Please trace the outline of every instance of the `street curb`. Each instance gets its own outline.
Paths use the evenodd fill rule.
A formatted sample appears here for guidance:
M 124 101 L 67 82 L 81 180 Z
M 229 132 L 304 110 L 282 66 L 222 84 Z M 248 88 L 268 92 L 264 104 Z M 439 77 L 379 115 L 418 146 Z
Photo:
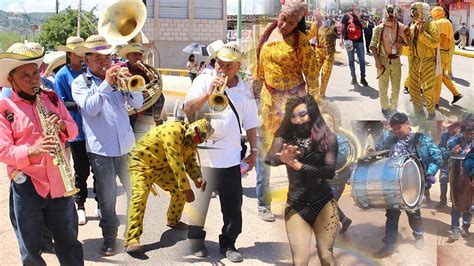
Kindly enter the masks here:
M 454 54 L 467 57 L 472 58 L 474 58 L 474 50 L 473 52 L 461 51 L 456 50 L 455 52 L 454 50 Z

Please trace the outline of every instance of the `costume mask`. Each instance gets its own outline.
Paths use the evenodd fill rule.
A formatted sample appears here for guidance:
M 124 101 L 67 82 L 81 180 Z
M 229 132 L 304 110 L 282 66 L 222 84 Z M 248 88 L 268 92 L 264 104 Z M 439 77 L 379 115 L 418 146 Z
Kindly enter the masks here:
M 419 2 L 416 2 L 412 4 L 410 8 L 410 16 L 413 21 L 428 21 L 430 17 L 430 7 L 428 4 Z
M 192 143 L 200 143 L 204 142 L 212 135 L 214 131 L 211 126 L 209 121 L 206 119 L 200 119 L 190 124 L 186 127 L 185 138 L 189 140 L 192 140 Z

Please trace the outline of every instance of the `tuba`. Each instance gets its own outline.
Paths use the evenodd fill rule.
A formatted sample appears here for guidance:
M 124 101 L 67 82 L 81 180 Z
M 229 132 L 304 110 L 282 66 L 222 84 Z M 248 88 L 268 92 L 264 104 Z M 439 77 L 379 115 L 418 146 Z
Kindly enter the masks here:
M 62 141 L 59 135 L 60 130 L 58 126 L 50 124 L 47 120 L 48 116 L 48 111 L 44 105 L 41 99 L 41 88 L 35 88 L 34 92 L 36 96 L 36 108 L 38 113 L 44 136 L 53 135 L 57 143 L 56 147 L 50 150 L 50 156 L 53 157 L 53 164 L 58 167 L 65 190 L 64 197 L 72 196 L 79 192 L 79 189 L 75 187 L 75 179 L 73 174 L 63 146 Z
M 136 0 L 118 0 L 102 12 L 99 18 L 98 25 L 98 30 L 99 34 L 107 39 L 107 42 L 113 45 L 123 44 L 135 37 L 139 34 L 145 23 L 147 14 L 146 7 L 142 1 Z
M 140 61 L 136 62 L 140 68 L 145 72 L 149 81 L 145 86 L 143 90 L 142 89 L 144 101 L 142 106 L 138 109 L 134 109 L 130 107 L 127 107 L 128 113 L 130 115 L 137 114 L 135 113 L 141 112 L 153 106 L 160 97 L 162 93 L 163 84 L 161 75 L 155 68 L 150 65 L 144 63 Z
M 224 73 L 220 73 L 220 77 L 225 77 L 224 83 L 223 84 L 220 88 L 214 89 L 213 93 L 210 96 L 208 100 L 208 104 L 211 109 L 217 112 L 220 112 L 226 109 L 228 105 L 228 99 L 226 95 L 224 94 L 224 90 L 227 84 L 228 78 Z

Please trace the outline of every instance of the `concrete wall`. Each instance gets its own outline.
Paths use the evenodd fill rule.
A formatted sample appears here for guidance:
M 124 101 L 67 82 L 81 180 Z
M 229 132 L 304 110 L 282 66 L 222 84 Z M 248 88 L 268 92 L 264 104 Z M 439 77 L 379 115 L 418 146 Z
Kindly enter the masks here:
M 224 0 L 223 15 L 223 20 L 194 19 L 194 7 L 193 0 L 189 0 L 189 19 L 179 19 L 159 18 L 159 0 L 155 0 L 154 7 L 155 18 L 148 18 L 143 31 L 150 41 L 149 47 L 150 51 L 153 55 L 154 61 L 154 66 L 162 68 L 178 68 L 185 69 L 187 59 L 189 55 L 181 51 L 187 45 L 194 42 L 206 45 L 216 40 L 220 39 L 225 41 L 227 32 L 226 25 L 227 26 L 226 1 Z M 205 61 L 202 57 L 198 61 Z

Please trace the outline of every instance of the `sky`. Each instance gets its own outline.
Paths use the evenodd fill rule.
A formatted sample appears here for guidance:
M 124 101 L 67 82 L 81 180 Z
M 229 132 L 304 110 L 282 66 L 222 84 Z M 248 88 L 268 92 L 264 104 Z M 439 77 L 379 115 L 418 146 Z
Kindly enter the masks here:
M 23 7 L 26 12 L 55 12 L 56 4 L 56 0 L 0 0 L 0 10 L 8 11 L 13 12 L 24 12 Z M 117 0 L 82 0 L 82 9 L 88 11 L 92 9 L 95 5 L 98 5 L 99 12 L 106 8 L 107 6 L 116 1 Z M 62 10 L 69 6 L 74 9 L 77 9 L 79 0 L 59 0 L 59 10 Z

